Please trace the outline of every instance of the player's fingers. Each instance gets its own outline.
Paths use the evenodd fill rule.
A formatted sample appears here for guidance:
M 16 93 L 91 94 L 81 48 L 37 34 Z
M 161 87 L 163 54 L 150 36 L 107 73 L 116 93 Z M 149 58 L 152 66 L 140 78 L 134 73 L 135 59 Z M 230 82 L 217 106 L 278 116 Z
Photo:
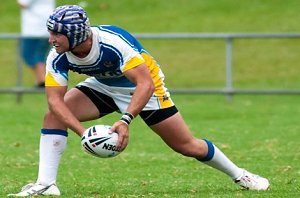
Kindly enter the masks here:
M 122 147 L 123 143 L 124 139 L 123 141 L 124 138 L 125 137 L 120 134 L 122 133 L 118 133 L 118 137 L 117 148 L 119 151 L 122 151 Z
M 127 146 L 129 142 L 129 138 L 127 137 L 125 137 L 122 143 L 122 145 L 120 151 L 126 150 L 125 149 Z
M 111 134 L 114 132 L 116 132 L 116 124 L 115 124 L 110 127 L 112 128 L 110 128 L 108 133 Z
M 128 143 L 129 132 L 128 131 L 128 126 L 123 124 L 121 124 L 120 126 L 119 124 L 118 131 L 119 129 L 118 134 L 118 141 L 117 145 L 118 149 L 122 151 L 123 150 L 125 149 Z

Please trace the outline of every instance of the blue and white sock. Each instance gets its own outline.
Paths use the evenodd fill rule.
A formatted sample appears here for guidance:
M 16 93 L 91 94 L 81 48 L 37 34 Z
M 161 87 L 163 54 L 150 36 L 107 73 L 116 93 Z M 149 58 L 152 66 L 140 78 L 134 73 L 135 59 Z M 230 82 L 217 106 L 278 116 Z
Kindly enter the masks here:
M 37 183 L 44 185 L 50 185 L 57 182 L 56 181 L 56 180 L 58 169 L 59 164 L 61 156 L 65 149 L 67 144 L 67 138 L 68 134 L 67 131 L 59 129 L 43 129 L 45 128 L 41 129 L 40 145 L 39 158 L 39 169 Z
M 208 148 L 208 152 L 206 157 L 202 158 L 198 158 L 196 159 L 214 168 L 219 170 L 228 175 L 233 179 L 235 179 L 241 176 L 242 174 L 242 169 L 237 166 L 222 152 L 211 142 L 207 140 L 203 140 L 207 143 Z

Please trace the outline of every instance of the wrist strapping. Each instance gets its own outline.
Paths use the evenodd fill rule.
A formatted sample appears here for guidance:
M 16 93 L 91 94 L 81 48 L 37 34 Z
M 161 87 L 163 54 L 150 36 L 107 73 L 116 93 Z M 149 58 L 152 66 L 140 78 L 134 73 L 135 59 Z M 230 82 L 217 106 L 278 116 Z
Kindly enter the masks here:
M 132 121 L 134 118 L 134 117 L 131 113 L 127 112 L 125 113 L 124 113 L 120 119 L 120 121 L 121 121 L 126 124 L 129 125 Z

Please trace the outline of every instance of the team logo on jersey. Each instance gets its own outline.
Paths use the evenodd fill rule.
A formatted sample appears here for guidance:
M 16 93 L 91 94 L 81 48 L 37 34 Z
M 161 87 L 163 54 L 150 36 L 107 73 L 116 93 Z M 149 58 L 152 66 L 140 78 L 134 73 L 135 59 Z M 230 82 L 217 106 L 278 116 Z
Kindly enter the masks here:
M 102 64 L 106 67 L 112 67 L 116 65 L 111 61 L 106 61 Z
M 169 96 L 168 95 L 164 95 L 163 98 L 163 102 L 169 100 Z
M 103 72 L 96 74 L 92 75 L 95 77 L 100 79 L 104 79 L 113 78 L 122 77 L 123 75 L 123 74 L 120 70 L 116 70 L 114 71 L 109 71 Z

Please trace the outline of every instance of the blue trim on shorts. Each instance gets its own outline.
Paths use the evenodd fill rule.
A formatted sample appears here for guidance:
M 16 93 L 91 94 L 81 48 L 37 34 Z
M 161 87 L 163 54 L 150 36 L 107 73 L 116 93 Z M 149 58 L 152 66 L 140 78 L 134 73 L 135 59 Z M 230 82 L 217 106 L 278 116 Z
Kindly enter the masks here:
M 41 134 L 48 135 L 59 135 L 63 136 L 68 137 L 68 132 L 64 130 L 58 129 L 48 129 L 42 128 L 41 130 Z
M 208 147 L 208 151 L 207 155 L 203 158 L 196 158 L 197 160 L 202 162 L 209 161 L 212 159 L 215 153 L 215 150 L 212 142 L 208 141 L 210 140 L 202 139 L 207 143 Z

